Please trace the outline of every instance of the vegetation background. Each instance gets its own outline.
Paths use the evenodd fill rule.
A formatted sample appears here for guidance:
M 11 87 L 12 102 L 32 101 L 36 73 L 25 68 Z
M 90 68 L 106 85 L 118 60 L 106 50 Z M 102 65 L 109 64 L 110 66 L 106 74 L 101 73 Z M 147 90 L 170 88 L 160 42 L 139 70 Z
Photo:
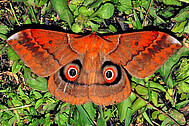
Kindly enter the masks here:
M 185 125 L 189 124 L 188 120 L 189 104 L 189 52 L 187 49 L 188 45 L 189 23 L 189 0 L 74 0 L 70 1 L 62 0 L 4 0 L 0 2 L 0 91 L 0 125 L 4 126 L 11 125 L 27 125 L 31 126 L 42 125 L 97 125 L 101 126 L 110 125 L 159 125 L 166 126 L 175 125 Z M 98 106 L 90 102 L 83 105 L 73 105 L 60 101 L 52 96 L 46 89 L 47 85 L 46 78 L 39 77 L 32 73 L 28 67 L 19 58 L 10 47 L 6 44 L 5 40 L 12 34 L 22 28 L 38 28 L 39 26 L 45 28 L 63 29 L 64 31 L 78 33 L 83 33 L 86 31 L 95 31 L 101 33 L 124 33 L 132 31 L 140 31 L 146 29 L 163 31 L 176 37 L 182 43 L 186 44 L 180 49 L 154 74 L 144 79 L 130 78 L 132 90 L 131 96 L 126 100 L 118 104 L 110 106 Z

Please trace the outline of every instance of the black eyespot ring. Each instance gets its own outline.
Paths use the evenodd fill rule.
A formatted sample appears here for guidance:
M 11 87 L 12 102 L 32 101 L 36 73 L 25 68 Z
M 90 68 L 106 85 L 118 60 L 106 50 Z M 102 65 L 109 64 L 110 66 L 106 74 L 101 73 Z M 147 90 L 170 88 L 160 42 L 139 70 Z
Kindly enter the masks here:
M 60 75 L 61 77 L 64 81 L 72 83 L 74 81 L 78 78 L 81 68 L 81 66 L 82 66 L 80 61 L 78 60 L 74 60 L 73 62 L 68 64 L 62 68 L 60 70 Z
M 120 66 L 117 65 L 109 61 L 106 61 L 102 66 L 102 73 L 105 80 L 107 84 L 115 84 L 119 82 L 121 78 L 121 70 Z

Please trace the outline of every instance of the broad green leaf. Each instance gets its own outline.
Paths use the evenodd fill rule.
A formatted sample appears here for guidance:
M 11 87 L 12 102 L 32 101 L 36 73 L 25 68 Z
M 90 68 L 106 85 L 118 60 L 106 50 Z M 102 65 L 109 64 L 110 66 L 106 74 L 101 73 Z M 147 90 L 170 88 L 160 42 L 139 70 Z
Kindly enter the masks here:
M 43 99 L 40 99 L 36 102 L 35 107 L 36 110 L 41 104 L 42 106 L 43 100 Z
M 11 126 L 11 124 L 12 126 L 15 120 L 15 116 L 13 116 L 10 120 L 9 118 L 8 125 L 10 125 Z
M 110 30 L 114 32 L 117 32 L 117 30 L 114 26 L 110 24 L 109 27 Z
M 73 32 L 78 33 L 82 31 L 82 27 L 81 26 L 76 24 L 77 23 L 74 23 L 71 28 Z
M 33 93 L 37 99 L 43 98 L 42 97 L 41 93 L 40 93 L 36 91 L 33 92 Z
M 146 112 L 143 112 L 142 114 L 143 116 L 148 122 L 150 124 L 153 126 L 154 126 L 152 122 Z
M 100 6 L 101 3 L 102 5 L 103 0 L 96 0 L 96 1 L 92 3 L 89 7 L 92 8 L 96 8 Z
M 91 102 L 89 102 L 83 105 L 83 106 L 87 112 L 90 117 L 91 120 L 94 120 L 96 110 L 93 108 L 93 103 Z
M 159 113 L 158 118 L 160 121 L 164 121 L 167 117 L 165 115 L 161 114 L 160 114 Z
M 172 118 L 176 120 L 180 125 L 184 125 L 186 122 L 185 118 L 183 114 L 174 109 L 172 109 L 169 114 Z M 166 125 L 167 123 L 174 124 L 169 118 L 166 118 L 162 123 L 162 125 Z
M 119 3 L 121 4 L 117 5 L 117 9 L 120 11 L 123 11 L 127 14 L 131 14 L 132 13 L 132 9 L 133 7 L 131 1 L 132 0 L 119 0 Z
M 97 122 L 97 126 L 106 126 L 106 121 L 105 121 L 102 109 L 102 106 L 99 106 L 100 117 L 98 118 Z
M 18 72 L 18 70 L 19 72 L 22 66 L 19 64 L 23 62 L 20 60 L 21 61 L 17 60 L 15 60 L 17 61 L 14 61 L 12 68 L 12 73 L 14 74 Z
M 147 82 L 146 86 L 150 85 L 151 88 L 159 89 L 161 91 L 166 92 L 165 88 L 160 84 L 153 81 L 148 81 L 150 82 Z
M 168 62 L 164 63 L 160 69 L 158 69 L 158 72 L 162 75 L 160 76 L 164 77 L 164 81 L 167 82 L 167 80 L 173 66 L 178 62 L 180 58 L 183 54 L 182 55 L 183 51 L 182 53 L 183 49 L 181 48 L 178 52 L 174 53 L 167 61 Z
M 127 108 L 125 115 L 125 126 L 130 126 L 132 113 L 132 109 L 131 108 Z
M 141 95 L 147 95 L 148 93 L 148 89 L 147 88 L 140 85 L 137 85 L 136 88 L 137 93 Z
M 8 27 L 4 25 L 0 25 L 0 34 L 4 34 L 5 35 L 8 31 Z
M 154 119 L 154 120 L 158 117 L 159 111 L 154 111 L 152 114 L 152 119 Z
M 98 31 L 98 28 L 101 26 L 98 24 L 96 24 L 90 21 L 89 22 L 89 23 L 92 29 L 92 33 L 94 31 Z
M 138 84 L 144 85 L 145 84 L 143 79 L 140 79 L 138 78 L 133 77 L 130 79 Z
M 21 59 L 19 57 L 14 51 L 11 47 L 7 47 L 7 54 L 10 60 L 15 61 Z
M 132 114 L 141 108 L 145 106 L 146 106 L 146 104 L 142 99 L 138 98 L 132 105 L 131 107 L 132 111 L 133 109 Z
M 105 4 L 101 6 L 97 12 L 96 11 L 94 15 L 93 13 L 93 17 L 95 15 L 96 17 L 96 15 L 104 19 L 109 19 L 112 15 L 113 17 L 114 9 L 114 5 L 110 3 L 105 3 Z
M 176 104 L 176 109 L 180 110 L 180 108 L 185 106 L 185 105 L 189 103 L 189 100 L 187 100 Z
M 178 85 L 181 90 L 186 93 L 189 93 L 189 84 L 188 84 L 184 82 L 183 83 L 179 83 L 179 85 Z
M 184 31 L 185 33 L 189 33 L 189 22 L 187 22 L 187 24 L 185 26 Z
M 81 6 L 79 9 L 79 13 L 83 15 L 84 16 L 88 16 L 88 11 L 86 7 L 85 6 Z
M 185 8 L 181 9 L 179 13 L 174 17 L 175 18 L 170 19 L 176 22 L 183 22 L 189 19 L 189 15 L 188 10 L 189 12 L 189 6 L 188 6 Z
M 134 14 L 135 23 L 134 21 L 133 26 L 137 29 L 142 29 L 142 25 L 139 19 L 135 10 L 133 10 Z
M 153 104 L 157 106 L 158 104 L 158 94 L 154 91 L 153 90 L 151 96 L 152 94 L 152 100 Z
M 187 23 L 187 19 L 186 21 L 179 23 L 176 24 L 172 30 L 172 32 L 178 33 L 183 32 L 184 28 Z
M 33 74 L 32 76 L 31 70 L 29 68 L 25 68 L 24 71 L 24 77 L 25 79 L 27 84 L 32 88 L 36 89 L 37 90 L 46 91 L 47 89 L 47 80 L 43 77 L 37 77 Z
M 71 28 L 71 25 L 73 21 L 73 16 L 69 10 L 67 6 L 67 0 L 51 0 L 51 2 L 54 8 L 58 13 L 60 17 L 60 19 L 61 19 L 68 22 L 68 23 Z
M 132 103 L 130 97 L 127 98 L 127 99 L 118 104 L 118 112 L 119 118 L 121 122 L 125 119 L 126 111 L 127 113 L 129 106 L 130 108 Z
M 94 124 L 89 115 L 82 105 L 76 105 L 77 108 L 79 112 L 87 123 L 89 125 L 94 125 Z

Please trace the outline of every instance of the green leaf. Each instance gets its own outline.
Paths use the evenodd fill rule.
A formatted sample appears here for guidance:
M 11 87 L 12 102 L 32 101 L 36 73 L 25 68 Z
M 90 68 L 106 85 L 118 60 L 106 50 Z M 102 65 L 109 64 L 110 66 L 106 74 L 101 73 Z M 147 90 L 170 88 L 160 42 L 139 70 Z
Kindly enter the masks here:
M 183 32 L 184 28 L 187 23 L 187 19 L 186 21 L 179 23 L 177 23 L 171 31 L 176 33 L 180 33 Z
M 148 89 L 147 88 L 140 85 L 137 85 L 136 88 L 137 93 L 141 95 L 147 95 L 148 93 Z
M 186 122 L 185 118 L 183 114 L 174 109 L 172 109 L 169 114 L 172 118 L 176 120 L 180 125 L 184 125 Z M 166 118 L 162 123 L 161 125 L 166 125 L 167 123 L 174 124 L 169 118 Z
M 189 84 L 188 84 L 184 82 L 180 83 L 178 85 L 181 90 L 186 93 L 189 93 Z
M 110 24 L 109 27 L 110 30 L 114 32 L 117 32 L 117 30 L 114 26 Z
M 102 5 L 103 0 L 96 0 L 96 1 L 92 3 L 89 7 L 92 8 L 96 8 L 100 6 L 101 3 Z
M 106 3 L 100 7 L 98 11 L 94 14 L 93 13 L 93 17 L 94 15 L 98 15 L 100 17 L 104 19 L 109 19 L 112 15 L 113 17 L 114 9 L 114 5 L 110 3 Z
M 84 16 L 88 16 L 88 11 L 86 7 L 85 6 L 81 6 L 79 9 L 79 13 L 83 15 Z
M 153 104 L 157 106 L 158 104 L 158 94 L 154 91 L 152 91 L 152 100 Z
M 67 0 L 51 0 L 51 2 L 54 8 L 57 12 L 59 14 L 60 18 L 61 19 L 68 22 L 68 23 L 71 28 L 71 25 L 73 21 L 73 16 L 69 10 L 67 6 Z
M 133 109 L 132 114 L 141 108 L 145 106 L 146 106 L 146 104 L 142 99 L 138 98 L 132 105 L 131 107 L 132 111 Z
M 74 23 L 71 28 L 73 32 L 78 33 L 82 31 L 82 27 L 81 26 L 76 24 L 77 23 Z
M 8 27 L 4 25 L 0 25 L 0 34 L 5 34 L 3 35 L 7 34 L 8 30 Z
M 135 10 L 133 10 L 134 14 L 135 23 L 134 21 L 133 26 L 137 29 L 142 29 L 142 25 L 139 19 Z
M 19 60 L 20 58 L 19 57 L 14 51 L 11 47 L 7 47 L 7 54 L 10 60 L 15 61 Z
M 131 14 L 132 13 L 132 9 L 133 7 L 131 1 L 132 0 L 119 0 L 119 3 L 121 4 L 117 5 L 117 9 L 120 11 L 123 11 L 127 14 Z
M 127 109 L 127 110 L 125 114 L 125 126 L 130 126 L 132 113 L 132 109 L 128 108 Z
M 184 31 L 185 33 L 189 33 L 189 22 L 187 22 L 187 24 L 185 26 Z
M 167 117 L 165 115 L 161 114 L 160 114 L 159 113 L 158 118 L 160 121 L 164 121 Z
M 175 8 L 173 7 L 167 6 L 169 7 L 167 7 L 163 10 L 164 11 L 159 14 L 160 15 L 161 15 L 166 18 L 168 18 L 174 15 L 174 12 Z
M 167 82 L 167 80 L 172 68 L 174 65 L 175 64 L 177 63 L 182 55 L 182 49 L 179 50 L 179 51 L 175 53 L 168 59 L 166 63 L 164 63 L 160 69 L 159 68 L 157 72 L 159 72 L 160 73 L 163 78 L 164 76 L 164 81 Z
M 143 112 L 142 114 L 143 116 L 148 122 L 150 124 L 153 126 L 154 126 L 152 122 L 146 112 Z
M 43 100 L 43 99 L 40 99 L 36 102 L 35 107 L 36 110 L 41 104 L 42 106 Z
M 97 122 L 97 126 L 106 126 L 106 122 L 103 115 L 102 106 L 99 106 L 100 118 L 98 118 Z
M 33 92 L 33 93 L 37 99 L 43 98 L 42 97 L 41 93 L 40 93 L 36 91 Z
M 152 114 L 152 119 L 154 119 L 154 121 L 157 117 L 159 113 L 159 111 L 154 111 Z
M 120 116 L 118 116 L 120 120 L 121 123 L 125 118 L 126 114 L 126 111 L 127 113 L 129 106 L 130 108 L 132 103 L 130 97 L 127 98 L 127 99 L 118 104 L 118 115 Z M 129 115 L 128 114 L 128 116 L 129 116 Z
M 46 91 L 47 89 L 47 80 L 43 77 L 37 77 L 33 74 L 32 76 L 31 71 L 29 68 L 24 68 L 24 77 L 26 81 L 27 84 L 32 88 L 36 89 L 37 90 Z
M 89 102 L 83 105 L 83 106 L 90 117 L 91 120 L 94 120 L 96 110 L 93 108 L 93 103 L 91 102 Z
M 92 29 L 92 33 L 94 31 L 98 31 L 98 28 L 101 26 L 98 24 L 96 24 L 90 21 L 89 22 L 89 23 Z
M 12 68 L 12 73 L 14 74 L 18 72 L 18 70 L 19 72 L 22 66 L 18 63 L 18 60 L 17 60 L 15 61 L 14 62 Z
M 93 3 L 94 1 L 95 0 L 84 0 L 84 1 L 83 5 L 86 6 L 87 6 Z M 96 2 L 97 1 L 95 1 L 95 2 Z
M 48 0 L 40 0 L 37 7 L 40 7 L 45 4 Z
M 153 81 L 148 81 L 150 82 L 147 82 L 146 86 L 148 87 L 149 84 L 150 86 L 150 88 L 160 89 L 158 90 L 165 92 L 166 92 L 165 88 L 160 84 Z
M 170 20 L 173 20 L 175 22 L 183 22 L 189 19 L 189 15 L 188 10 L 189 12 L 189 6 L 188 6 L 185 8 L 181 9 L 179 13 L 173 18 Z
M 15 116 L 13 117 L 10 119 L 9 118 L 8 124 L 9 126 L 13 125 L 13 124 L 15 120 Z
M 180 110 L 181 107 L 183 107 L 189 103 L 189 100 L 187 100 L 176 104 L 175 108 L 176 106 L 176 109 Z
M 77 108 L 79 112 L 87 123 L 89 125 L 94 125 L 94 124 L 89 115 L 82 105 L 76 105 Z

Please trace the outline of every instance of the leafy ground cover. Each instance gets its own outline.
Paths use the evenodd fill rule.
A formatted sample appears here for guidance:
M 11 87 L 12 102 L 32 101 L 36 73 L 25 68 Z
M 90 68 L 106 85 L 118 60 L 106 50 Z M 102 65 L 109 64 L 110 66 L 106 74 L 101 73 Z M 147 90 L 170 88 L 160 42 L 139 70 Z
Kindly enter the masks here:
M 189 0 L 74 0 L 70 1 L 62 0 L 15 0 L 11 1 L 5 0 L 0 2 L 0 79 L 0 125 L 28 125 L 32 126 L 41 125 L 97 125 L 101 126 L 106 125 L 163 125 L 188 125 L 189 93 L 189 53 L 188 49 L 189 17 Z M 32 73 L 30 69 L 24 64 L 14 52 L 5 42 L 9 35 L 21 28 L 38 28 L 39 26 L 45 28 L 50 27 L 56 29 L 62 29 L 68 32 L 81 33 L 85 33 L 85 31 L 95 31 L 101 33 L 122 33 L 147 29 L 163 31 L 172 35 L 185 44 L 182 48 L 177 51 L 156 73 L 144 79 L 138 79 L 130 76 L 132 91 L 131 96 L 126 100 L 118 104 L 110 106 L 98 106 L 90 102 L 83 105 L 73 105 L 62 102 L 55 98 L 46 90 L 47 84 L 46 78 L 39 77 Z

